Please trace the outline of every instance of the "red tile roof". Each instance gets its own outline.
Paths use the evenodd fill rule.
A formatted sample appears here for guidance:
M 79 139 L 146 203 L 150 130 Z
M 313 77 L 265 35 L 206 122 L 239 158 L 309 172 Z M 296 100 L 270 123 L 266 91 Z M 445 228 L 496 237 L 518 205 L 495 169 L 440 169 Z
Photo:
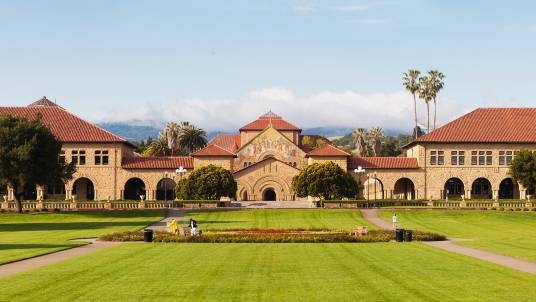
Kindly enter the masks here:
M 309 157 L 313 156 L 328 157 L 336 156 L 347 157 L 351 155 L 348 153 L 330 144 L 326 144 L 309 152 L 305 155 Z
M 214 138 L 209 141 L 207 145 L 216 145 L 228 151 L 233 153 L 237 151 L 236 150 L 240 148 L 241 142 L 241 135 L 239 134 L 221 134 L 214 137 Z
M 118 142 L 129 143 L 125 140 L 82 119 L 58 106 L 38 106 L 36 107 L 0 107 L 0 115 L 8 115 L 30 119 L 34 119 L 39 112 L 42 116 L 42 121 L 61 142 Z
M 479 108 L 445 125 L 426 135 L 420 137 L 412 143 L 421 142 L 477 142 L 518 143 L 532 143 L 536 142 L 536 108 Z
M 271 112 L 271 111 L 261 116 L 256 120 L 240 128 L 240 131 L 246 131 L 250 130 L 256 131 L 265 129 L 271 124 L 274 129 L 279 130 L 296 130 L 300 131 L 301 129 L 290 123 L 282 119 L 282 117 L 275 114 Z
M 418 167 L 417 159 L 409 157 L 353 157 L 348 159 L 348 169 L 354 169 L 360 166 L 365 169 L 417 169 Z
M 176 157 L 127 157 L 122 159 L 122 167 L 126 169 L 176 169 L 181 166 L 187 169 L 193 169 L 193 158 L 186 156 L 178 156 Z
M 191 154 L 191 156 L 196 157 L 209 157 L 214 156 L 218 157 L 222 156 L 227 157 L 232 157 L 236 156 L 234 153 L 230 152 L 223 148 L 216 145 L 207 145 L 207 146 Z

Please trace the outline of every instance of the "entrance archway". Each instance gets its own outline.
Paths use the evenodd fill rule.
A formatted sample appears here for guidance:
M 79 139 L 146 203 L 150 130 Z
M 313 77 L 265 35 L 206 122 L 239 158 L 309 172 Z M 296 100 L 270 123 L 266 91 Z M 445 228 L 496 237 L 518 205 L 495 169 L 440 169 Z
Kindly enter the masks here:
M 276 199 L 277 197 L 275 192 L 274 189 L 270 188 L 267 188 L 263 193 L 263 200 L 266 201 L 276 201 Z
M 464 185 L 462 181 L 458 178 L 449 178 L 451 179 L 447 180 L 444 186 L 444 192 L 443 197 L 454 198 L 454 199 L 461 198 L 462 195 L 464 195 Z
M 35 183 L 28 183 L 24 186 L 23 191 L 23 200 L 36 200 L 37 198 L 37 188 Z
M 383 184 L 379 179 L 375 178 L 370 178 L 365 181 L 364 186 L 364 196 L 367 200 L 371 200 L 384 199 L 384 188 Z
M 76 195 L 76 199 L 79 200 L 94 200 L 95 198 L 95 193 L 94 186 L 93 182 L 89 179 L 84 177 L 85 178 L 80 178 L 75 181 L 73 185 L 72 192 L 73 195 Z
M 244 190 L 242 193 L 241 199 L 244 201 L 248 201 L 248 195 L 247 190 Z
M 393 197 L 395 199 L 400 199 L 411 200 L 415 199 L 415 188 L 414 184 L 410 179 L 406 178 L 401 178 L 396 182 L 394 186 Z
M 134 200 L 138 201 L 140 200 L 140 196 L 146 196 L 146 191 L 145 184 L 141 179 L 137 178 L 131 178 L 125 183 L 124 192 L 124 196 L 123 196 L 125 200 Z
M 500 183 L 499 190 L 499 199 L 519 199 L 520 196 L 519 187 L 518 183 L 513 181 L 511 178 L 506 178 Z
M 478 178 L 473 182 L 471 192 L 471 199 L 492 199 L 493 197 L 492 187 L 490 182 L 488 179 L 484 178 Z
M 157 183 L 156 198 L 158 200 L 163 200 L 165 201 L 170 200 L 174 200 L 175 198 L 175 192 L 176 182 L 169 178 L 165 178 L 161 180 Z

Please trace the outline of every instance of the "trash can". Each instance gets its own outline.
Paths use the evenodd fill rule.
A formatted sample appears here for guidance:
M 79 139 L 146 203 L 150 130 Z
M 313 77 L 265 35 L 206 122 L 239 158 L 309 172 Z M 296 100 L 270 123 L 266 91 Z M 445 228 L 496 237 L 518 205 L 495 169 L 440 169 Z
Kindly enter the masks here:
M 404 240 L 404 229 L 399 229 L 397 228 L 395 232 L 396 236 L 396 242 L 403 242 Z
M 411 242 L 412 240 L 412 230 L 405 230 L 404 233 L 404 241 L 407 242 Z
M 149 229 L 144 229 L 144 242 L 152 242 L 153 240 L 153 230 Z

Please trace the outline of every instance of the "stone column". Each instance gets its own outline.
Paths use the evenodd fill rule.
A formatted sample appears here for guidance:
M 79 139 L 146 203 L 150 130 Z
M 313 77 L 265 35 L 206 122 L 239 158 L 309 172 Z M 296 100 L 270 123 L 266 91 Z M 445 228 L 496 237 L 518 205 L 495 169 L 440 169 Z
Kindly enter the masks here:
M 11 185 L 12 184 L 8 185 L 8 192 L 7 197 L 8 195 L 8 201 L 13 201 L 15 198 L 15 194 L 13 186 Z
M 493 190 L 493 195 L 492 193 L 493 200 L 497 201 L 499 198 L 498 190 Z
M 465 190 L 465 199 L 471 199 L 471 190 Z
M 527 199 L 527 191 L 526 189 L 522 189 L 521 191 L 520 189 L 520 199 Z
M 38 185 L 36 186 L 37 200 L 43 200 L 44 198 L 44 186 L 42 185 Z

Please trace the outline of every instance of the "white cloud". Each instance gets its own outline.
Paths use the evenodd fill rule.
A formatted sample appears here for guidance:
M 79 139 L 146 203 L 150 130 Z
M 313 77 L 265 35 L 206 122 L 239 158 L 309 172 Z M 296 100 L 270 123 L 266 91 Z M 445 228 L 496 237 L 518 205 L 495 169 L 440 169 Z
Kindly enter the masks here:
M 338 6 L 332 7 L 333 10 L 340 11 L 345 11 L 349 12 L 354 11 L 364 11 L 369 9 L 371 7 L 367 5 L 347 5 L 345 6 Z
M 93 120 L 97 122 L 134 122 L 138 124 L 161 124 L 166 121 L 189 121 L 207 130 L 235 131 L 245 124 L 255 119 L 260 115 L 270 110 L 282 116 L 288 121 L 304 128 L 325 126 L 342 127 L 363 127 L 380 126 L 386 129 L 399 129 L 407 131 L 412 128 L 412 98 L 406 91 L 387 93 L 361 94 L 353 91 L 345 91 L 341 92 L 325 91 L 305 96 L 300 96 L 287 89 L 281 88 L 268 88 L 251 92 L 241 98 L 233 99 L 207 99 L 193 98 L 181 99 L 165 104 L 147 104 L 125 112 L 117 112 L 101 115 Z M 447 121 L 467 111 L 445 98 L 438 101 L 439 122 Z M 420 121 L 424 122 L 425 116 L 421 114 Z M 420 107 L 420 112 L 425 111 Z

